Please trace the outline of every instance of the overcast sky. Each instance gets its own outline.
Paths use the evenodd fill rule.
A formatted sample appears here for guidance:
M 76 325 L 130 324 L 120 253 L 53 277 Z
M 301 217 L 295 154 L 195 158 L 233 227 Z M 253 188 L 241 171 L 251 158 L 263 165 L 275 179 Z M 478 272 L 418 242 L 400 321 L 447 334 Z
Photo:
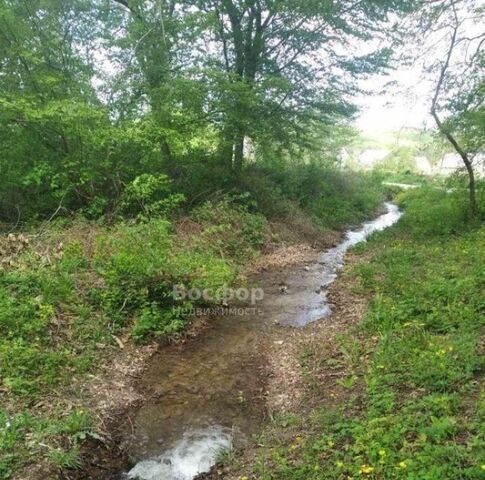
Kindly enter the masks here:
M 443 61 L 448 51 L 451 31 L 446 35 L 446 29 L 437 29 L 435 33 L 418 39 L 402 48 L 413 53 L 420 53 L 412 67 L 402 66 L 385 76 L 374 76 L 361 84 L 364 89 L 377 91 L 377 93 L 360 96 L 356 101 L 361 108 L 361 113 L 355 122 L 356 126 L 366 134 L 377 134 L 381 132 L 396 131 L 403 127 L 421 127 L 435 128 L 435 124 L 430 114 L 431 102 L 437 80 L 437 73 L 429 73 L 429 67 Z M 460 27 L 457 38 L 474 38 L 469 42 L 464 42 L 461 47 L 455 47 L 450 63 L 450 70 L 457 64 L 459 69 L 473 55 L 477 48 L 483 49 L 483 35 L 485 28 L 483 22 L 484 14 L 471 14 L 466 4 L 463 11 L 458 11 L 460 22 Z M 478 11 L 480 5 L 485 12 L 485 0 L 476 0 L 475 7 Z M 393 87 L 385 88 L 388 82 L 393 82 Z
M 396 131 L 403 127 L 415 127 L 420 128 L 433 125 L 429 112 L 431 103 L 429 82 L 424 81 L 421 68 L 402 68 L 393 72 L 388 76 L 377 76 L 363 82 L 363 88 L 376 89 L 380 91 L 373 95 L 362 95 L 356 99 L 361 108 L 361 112 L 354 125 L 366 134 L 377 134 L 381 132 Z M 391 81 L 393 85 L 388 85 Z

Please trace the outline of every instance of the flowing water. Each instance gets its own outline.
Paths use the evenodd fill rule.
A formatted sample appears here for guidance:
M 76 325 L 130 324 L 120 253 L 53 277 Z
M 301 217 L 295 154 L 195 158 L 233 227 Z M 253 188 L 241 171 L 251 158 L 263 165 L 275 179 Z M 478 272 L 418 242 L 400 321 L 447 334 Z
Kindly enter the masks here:
M 264 417 L 264 355 L 261 343 L 267 332 L 279 329 L 301 327 L 329 315 L 331 310 L 326 300 L 326 287 L 334 281 L 338 271 L 343 265 L 346 251 L 376 231 L 383 230 L 399 220 L 401 213 L 395 205 L 386 202 L 386 213 L 356 230 L 349 230 L 341 243 L 321 255 L 317 263 L 302 268 L 294 269 L 284 278 L 278 278 L 278 274 L 268 274 L 260 281 L 265 296 L 257 306 L 258 312 L 248 311 L 240 315 L 222 315 L 210 322 L 212 327 L 186 346 L 170 346 L 157 355 L 141 382 L 150 397 L 136 415 L 132 431 L 128 436 L 128 448 L 132 456 L 141 460 L 122 478 L 145 480 L 191 480 L 199 473 L 208 471 L 222 452 L 243 444 L 251 434 L 257 431 Z

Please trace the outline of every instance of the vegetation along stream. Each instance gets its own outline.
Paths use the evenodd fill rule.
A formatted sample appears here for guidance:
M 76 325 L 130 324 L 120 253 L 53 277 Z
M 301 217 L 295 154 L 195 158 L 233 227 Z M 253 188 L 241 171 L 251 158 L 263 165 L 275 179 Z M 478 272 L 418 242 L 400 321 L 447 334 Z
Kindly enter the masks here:
M 270 274 L 261 280 L 265 295 L 255 313 L 236 316 L 223 315 L 216 318 L 212 329 L 188 346 L 172 346 L 157 355 L 142 382 L 153 394 L 150 400 L 138 411 L 129 440 L 129 450 L 132 456 L 141 460 L 124 477 L 129 479 L 150 480 L 189 480 L 198 474 L 209 470 L 220 453 L 244 442 L 258 428 L 264 412 L 261 373 L 264 361 L 261 345 L 262 338 L 273 329 L 302 327 L 332 313 L 326 298 L 326 287 L 335 280 L 338 270 L 343 266 L 345 251 L 364 240 L 375 231 L 382 230 L 397 222 L 402 214 L 394 204 L 385 203 L 386 212 L 357 230 L 348 230 L 342 242 L 321 255 L 319 261 L 302 269 L 292 270 L 283 283 Z
M 485 256 L 485 0 L 341 0 L 337 1 L 267 0 L 9 0 L 0 2 L 0 480 L 389 480 L 485 480 L 484 302 Z

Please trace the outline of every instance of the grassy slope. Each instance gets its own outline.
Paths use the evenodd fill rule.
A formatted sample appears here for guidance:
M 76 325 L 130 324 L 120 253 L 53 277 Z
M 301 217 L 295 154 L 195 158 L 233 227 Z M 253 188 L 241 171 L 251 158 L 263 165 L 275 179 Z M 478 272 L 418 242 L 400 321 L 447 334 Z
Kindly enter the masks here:
M 346 403 L 332 408 L 315 409 L 304 421 L 304 433 L 296 426 L 297 436 L 289 442 L 276 438 L 271 451 L 266 453 L 255 467 L 257 478 L 279 480 L 370 479 L 445 480 L 485 478 L 485 411 L 483 334 L 485 302 L 485 228 L 467 228 L 460 201 L 443 193 L 425 191 L 407 193 L 402 199 L 408 213 L 396 227 L 375 237 L 357 252 L 364 260 L 346 275 L 358 275 L 360 293 L 374 297 L 362 325 L 343 340 L 345 358 L 354 358 L 351 375 L 340 383 L 348 392 Z M 312 398 L 313 402 L 324 404 L 328 392 L 319 399 Z M 333 359 L 319 358 L 313 362 L 323 364 Z
M 187 319 L 173 314 L 172 284 L 183 283 L 189 287 L 214 288 L 234 282 L 239 267 L 258 254 L 266 238 L 274 243 L 277 236 L 270 228 L 265 216 L 285 224 L 289 230 L 302 231 L 302 223 L 313 236 L 319 230 L 311 224 L 318 220 L 320 231 L 370 216 L 382 199 L 382 193 L 374 182 L 344 175 L 322 171 L 318 183 L 311 183 L 316 190 L 311 195 L 320 202 L 321 218 L 315 218 L 315 212 L 302 202 L 296 203 L 301 186 L 295 187 L 292 198 L 286 198 L 269 188 L 259 188 L 258 208 L 248 196 L 225 197 L 215 202 L 207 202 L 191 212 L 190 217 L 172 223 L 162 218 L 148 220 L 123 222 L 107 227 L 99 223 L 82 221 L 54 226 L 40 235 L 0 237 L 0 244 L 0 352 L 0 478 L 9 478 L 30 464 L 44 462 L 59 468 L 75 468 L 80 466 L 79 447 L 86 437 L 98 437 L 97 422 L 73 386 L 80 383 L 96 370 L 97 363 L 117 347 L 114 336 L 122 335 L 136 342 L 176 335 L 186 326 Z M 264 209 L 264 202 L 273 207 L 279 204 L 281 212 Z

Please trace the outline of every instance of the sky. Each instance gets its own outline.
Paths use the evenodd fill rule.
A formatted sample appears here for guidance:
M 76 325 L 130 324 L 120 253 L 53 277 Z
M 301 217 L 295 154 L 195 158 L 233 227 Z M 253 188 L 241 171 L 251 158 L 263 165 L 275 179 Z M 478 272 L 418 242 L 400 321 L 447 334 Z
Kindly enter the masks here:
M 365 134 L 370 135 L 399 130 L 404 127 L 412 127 L 421 128 L 434 124 L 429 112 L 431 107 L 430 88 L 429 82 L 424 81 L 421 68 L 401 68 L 394 71 L 389 76 L 377 76 L 363 82 L 362 87 L 379 90 L 373 95 L 362 94 L 355 100 L 361 109 L 360 115 L 356 119 L 355 126 Z
M 356 100 L 361 109 L 361 113 L 355 121 L 355 126 L 361 130 L 364 134 L 371 135 L 398 130 L 404 127 L 429 128 L 435 128 L 435 123 L 430 113 L 432 99 L 437 81 L 437 72 L 429 74 L 429 67 L 443 61 L 447 54 L 449 47 L 450 30 L 445 34 L 447 30 L 442 26 L 425 38 L 420 38 L 416 41 L 406 45 L 402 48 L 413 54 L 418 53 L 414 65 L 399 67 L 386 76 L 374 76 L 360 84 L 365 89 L 377 91 L 374 95 L 370 94 L 363 94 Z M 460 23 L 458 38 L 471 40 L 455 48 L 451 57 L 450 68 L 463 69 L 463 62 L 468 61 L 477 48 L 483 48 L 484 32 L 483 13 L 471 13 L 466 4 L 462 10 L 458 9 Z M 485 0 L 476 0 L 474 8 L 481 6 L 485 9 Z M 393 87 L 385 87 L 388 82 L 393 82 Z

